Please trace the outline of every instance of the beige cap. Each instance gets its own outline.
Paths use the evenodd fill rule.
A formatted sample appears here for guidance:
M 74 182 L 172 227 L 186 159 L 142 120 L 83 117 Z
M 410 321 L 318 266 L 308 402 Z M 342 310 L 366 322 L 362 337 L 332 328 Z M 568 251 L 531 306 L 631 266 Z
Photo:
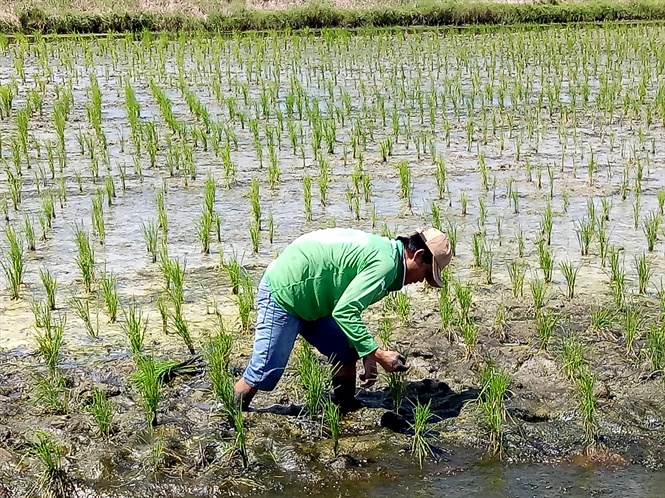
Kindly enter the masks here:
M 433 255 L 432 268 L 432 275 L 427 277 L 428 283 L 433 287 L 442 288 L 444 285 L 441 275 L 442 270 L 449 264 L 452 258 L 452 253 L 449 240 L 446 234 L 435 228 L 425 227 L 416 231 L 421 237 Z

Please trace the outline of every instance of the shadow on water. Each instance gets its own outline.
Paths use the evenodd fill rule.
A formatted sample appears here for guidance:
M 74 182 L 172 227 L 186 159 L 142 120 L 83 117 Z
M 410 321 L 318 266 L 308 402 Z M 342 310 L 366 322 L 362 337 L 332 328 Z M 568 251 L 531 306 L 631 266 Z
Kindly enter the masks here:
M 416 402 L 423 404 L 431 403 L 430 410 L 434 421 L 457 417 L 466 402 L 476 399 L 479 393 L 477 389 L 471 388 L 458 392 L 454 391 L 449 385 L 442 381 L 430 379 L 424 379 L 419 381 L 408 382 L 406 388 L 402 405 L 399 415 L 391 411 L 386 411 L 381 420 L 381 425 L 395 432 L 408 433 L 409 429 L 409 422 L 413 422 L 413 407 Z M 361 389 L 356 398 L 361 401 L 363 407 L 369 409 L 384 409 L 391 410 L 393 406 L 393 401 L 388 388 L 372 391 Z M 288 404 L 276 404 L 260 408 L 250 408 L 250 410 L 259 413 L 269 413 L 286 416 L 297 416 L 301 414 L 304 406 L 300 404 L 292 403 Z

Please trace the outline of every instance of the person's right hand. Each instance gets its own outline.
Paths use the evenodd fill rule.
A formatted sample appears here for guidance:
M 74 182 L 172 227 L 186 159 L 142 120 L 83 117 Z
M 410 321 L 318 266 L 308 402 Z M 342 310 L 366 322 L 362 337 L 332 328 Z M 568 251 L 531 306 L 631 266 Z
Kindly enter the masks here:
M 388 373 L 397 372 L 403 372 L 408 371 L 409 367 L 404 356 L 397 352 L 384 350 L 379 348 L 374 351 L 372 355 L 376 362 Z

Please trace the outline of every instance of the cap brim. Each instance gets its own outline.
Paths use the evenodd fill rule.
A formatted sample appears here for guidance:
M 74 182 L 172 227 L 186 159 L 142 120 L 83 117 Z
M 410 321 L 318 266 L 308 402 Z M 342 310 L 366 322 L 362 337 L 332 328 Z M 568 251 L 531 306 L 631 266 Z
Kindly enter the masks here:
M 432 260 L 432 272 L 428 275 L 426 279 L 429 285 L 436 288 L 440 288 L 444 287 L 444 283 L 441 275 L 442 269 L 434 257 Z

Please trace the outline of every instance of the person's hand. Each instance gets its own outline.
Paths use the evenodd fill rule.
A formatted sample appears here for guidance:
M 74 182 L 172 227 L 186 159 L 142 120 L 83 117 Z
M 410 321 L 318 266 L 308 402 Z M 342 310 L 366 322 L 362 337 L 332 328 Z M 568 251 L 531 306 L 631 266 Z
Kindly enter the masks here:
M 409 367 L 404 356 L 397 352 L 393 351 L 388 351 L 380 349 L 377 349 L 368 356 L 371 357 L 388 373 L 397 372 L 406 372 L 409 368 Z
M 377 362 L 371 354 L 364 357 L 363 360 L 364 372 L 360 376 L 361 383 L 361 387 L 366 388 L 370 388 L 376 383 L 377 379 Z

